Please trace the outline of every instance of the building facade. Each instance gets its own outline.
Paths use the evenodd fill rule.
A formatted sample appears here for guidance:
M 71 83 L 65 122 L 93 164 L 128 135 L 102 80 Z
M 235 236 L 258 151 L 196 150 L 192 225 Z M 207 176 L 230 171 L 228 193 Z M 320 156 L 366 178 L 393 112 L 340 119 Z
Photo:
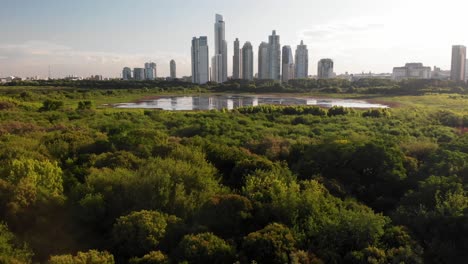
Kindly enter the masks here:
M 122 79 L 125 80 L 131 80 L 132 78 L 132 72 L 131 68 L 127 67 L 125 67 L 122 72 Z
M 191 61 L 192 61 L 192 82 L 199 84 L 206 84 L 209 80 L 209 53 L 208 40 L 206 36 L 203 36 L 198 38 L 194 37 L 192 40 Z
M 317 75 L 318 79 L 327 79 L 334 78 L 334 63 L 332 59 L 321 59 L 318 64 L 318 70 Z
M 235 79 L 240 79 L 242 78 L 241 74 L 242 72 L 241 67 L 242 63 L 241 60 L 241 56 L 240 43 L 238 38 L 236 38 L 236 39 L 234 42 L 234 46 L 233 65 L 233 74 L 232 78 Z
M 145 80 L 145 68 L 134 68 L 134 80 L 141 81 Z
M 268 68 L 269 77 L 268 79 L 276 80 L 280 80 L 281 72 L 281 51 L 280 36 L 276 34 L 276 30 L 273 30 L 272 34 L 269 38 L 268 49 L 268 63 L 269 61 Z
M 157 76 L 156 63 L 152 62 L 147 62 L 149 63 L 145 63 L 145 79 L 148 80 L 155 80 Z
M 175 79 L 177 78 L 176 64 L 175 60 L 171 60 L 170 63 L 170 78 Z
M 431 79 L 431 67 L 426 67 L 421 63 L 408 63 L 403 67 L 395 67 L 393 70 L 393 79 L 397 81 L 400 81 L 406 79 Z
M 451 73 L 451 80 L 457 82 L 466 81 L 465 74 L 466 76 L 466 47 L 461 45 L 456 45 L 452 47 L 452 52 Z
M 212 61 L 220 62 L 215 67 L 211 67 L 216 69 L 216 74 L 213 74 L 212 81 L 222 83 L 227 81 L 227 43 L 225 39 L 225 23 L 222 15 L 216 14 L 215 19 L 215 23 L 214 27 L 215 31 L 215 53 Z
M 282 50 L 282 82 L 283 82 L 287 83 L 289 80 L 294 79 L 295 74 L 294 73 L 295 69 L 293 55 L 292 50 L 290 46 L 284 46 Z
M 304 79 L 308 78 L 309 64 L 309 60 L 308 49 L 306 45 L 305 46 L 302 40 L 301 44 L 297 46 L 295 57 L 295 78 L 298 79 Z
M 254 78 L 254 57 L 252 44 L 250 42 L 246 42 L 243 47 L 242 50 L 242 79 L 252 81 Z
M 265 79 L 269 79 L 269 54 L 268 56 L 269 47 L 268 43 L 264 42 L 262 42 L 259 47 L 258 56 L 258 79 L 265 80 Z

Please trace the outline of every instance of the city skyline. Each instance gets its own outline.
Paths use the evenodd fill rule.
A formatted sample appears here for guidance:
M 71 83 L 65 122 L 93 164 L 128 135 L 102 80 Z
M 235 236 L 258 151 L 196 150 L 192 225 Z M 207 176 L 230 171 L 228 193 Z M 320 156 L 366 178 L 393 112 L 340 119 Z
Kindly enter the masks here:
M 463 25 L 464 10 L 468 5 L 462 1 L 448 0 L 442 5 L 425 1 L 424 12 L 419 12 L 419 1 L 406 2 L 399 0 L 380 4 L 378 9 L 368 0 L 362 0 L 346 3 L 336 0 L 327 2 L 294 0 L 289 2 L 286 12 L 282 1 L 257 1 L 253 2 L 241 0 L 234 3 L 219 3 L 209 0 L 202 0 L 196 3 L 181 1 L 162 2 L 144 0 L 138 5 L 148 7 L 136 12 L 131 2 L 102 0 L 98 2 L 87 0 L 78 2 L 51 0 L 40 1 L 24 0 L 5 0 L 0 11 L 0 21 L 4 29 L 0 41 L 0 76 L 16 75 L 25 77 L 34 75 L 47 76 L 50 64 L 53 77 L 61 77 L 74 74 L 86 76 L 98 74 L 108 77 L 119 77 L 124 65 L 134 69 L 146 61 L 153 61 L 160 65 L 160 76 L 169 76 L 169 61 L 173 59 L 178 62 L 178 76 L 190 76 L 190 48 L 188 42 L 193 36 L 208 36 L 210 46 L 214 49 L 213 15 L 217 13 L 223 14 L 228 22 L 226 32 L 227 50 L 232 51 L 234 38 L 250 41 L 255 50 L 274 28 L 281 37 L 281 44 L 295 46 L 303 39 L 309 50 L 310 74 L 316 73 L 316 63 L 322 58 L 330 57 L 336 62 L 336 73 L 353 72 L 391 72 L 394 66 L 412 62 L 422 62 L 427 65 L 449 70 L 451 65 L 451 46 L 468 44 L 468 38 L 458 33 L 457 25 Z M 407 20 L 416 18 L 423 26 L 418 28 L 418 38 L 413 29 L 404 27 Z M 232 74 L 232 56 L 227 56 L 228 76 Z M 255 59 L 254 65 L 255 73 L 258 67 Z M 248 3 L 249 8 L 243 11 Z

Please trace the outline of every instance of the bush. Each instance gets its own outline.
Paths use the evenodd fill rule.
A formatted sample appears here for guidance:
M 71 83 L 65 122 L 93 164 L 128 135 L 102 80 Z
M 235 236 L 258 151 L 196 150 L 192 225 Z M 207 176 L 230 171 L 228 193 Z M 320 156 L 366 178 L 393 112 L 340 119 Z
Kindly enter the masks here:
M 63 101 L 51 100 L 48 99 L 43 102 L 43 105 L 40 109 L 40 111 L 56 111 L 64 107 L 64 102 Z

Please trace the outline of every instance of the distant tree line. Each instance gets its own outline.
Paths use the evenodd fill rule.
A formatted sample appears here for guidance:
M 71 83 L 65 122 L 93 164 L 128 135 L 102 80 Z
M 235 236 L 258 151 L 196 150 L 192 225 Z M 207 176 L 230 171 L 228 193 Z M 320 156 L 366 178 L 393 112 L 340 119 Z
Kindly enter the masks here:
M 334 93 L 348 93 L 402 95 L 419 95 L 429 93 L 451 93 L 468 94 L 468 84 L 464 83 L 441 80 L 406 80 L 399 82 L 387 79 L 363 79 L 352 81 L 341 79 L 298 79 L 283 83 L 272 80 L 256 80 L 252 81 L 240 80 L 231 80 L 223 84 L 211 83 L 200 85 L 179 80 L 172 80 L 136 81 L 132 80 L 128 81 L 118 80 L 101 81 L 87 80 L 78 81 L 60 80 L 18 81 L 5 84 L 2 86 L 21 86 L 44 87 L 64 87 L 88 89 L 157 89 L 161 91 L 167 91 L 172 92 L 192 90 L 210 92 L 244 92 L 267 93 L 298 93 L 311 92 Z

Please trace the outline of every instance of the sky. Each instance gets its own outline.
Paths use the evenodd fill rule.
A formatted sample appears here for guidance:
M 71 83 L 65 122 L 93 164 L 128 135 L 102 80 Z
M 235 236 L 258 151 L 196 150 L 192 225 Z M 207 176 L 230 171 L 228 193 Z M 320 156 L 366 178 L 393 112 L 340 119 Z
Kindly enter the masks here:
M 172 58 L 177 62 L 177 76 L 191 76 L 190 58 L 191 40 L 194 36 L 208 36 L 211 57 L 214 50 L 214 25 L 216 13 L 223 14 L 226 24 L 226 39 L 228 43 L 229 73 L 232 74 L 233 41 L 238 37 L 241 42 L 250 41 L 254 47 L 254 57 L 258 52 L 258 44 L 267 40 L 273 29 L 281 36 L 281 45 L 291 45 L 294 51 L 302 39 L 309 48 L 309 74 L 315 75 L 318 61 L 322 58 L 333 58 L 336 73 L 391 72 L 393 67 L 403 65 L 408 62 L 421 62 L 428 66 L 436 66 L 450 70 L 451 45 L 468 45 L 467 15 L 468 1 L 462 0 L 255 0 L 78 0 L 0 0 L 0 77 L 13 75 L 22 77 L 35 76 L 47 77 L 50 65 L 52 78 L 76 75 L 85 77 L 98 74 L 107 77 L 119 77 L 123 67 L 142 67 L 145 62 L 154 61 L 158 66 L 158 77 L 169 76 L 169 63 Z

